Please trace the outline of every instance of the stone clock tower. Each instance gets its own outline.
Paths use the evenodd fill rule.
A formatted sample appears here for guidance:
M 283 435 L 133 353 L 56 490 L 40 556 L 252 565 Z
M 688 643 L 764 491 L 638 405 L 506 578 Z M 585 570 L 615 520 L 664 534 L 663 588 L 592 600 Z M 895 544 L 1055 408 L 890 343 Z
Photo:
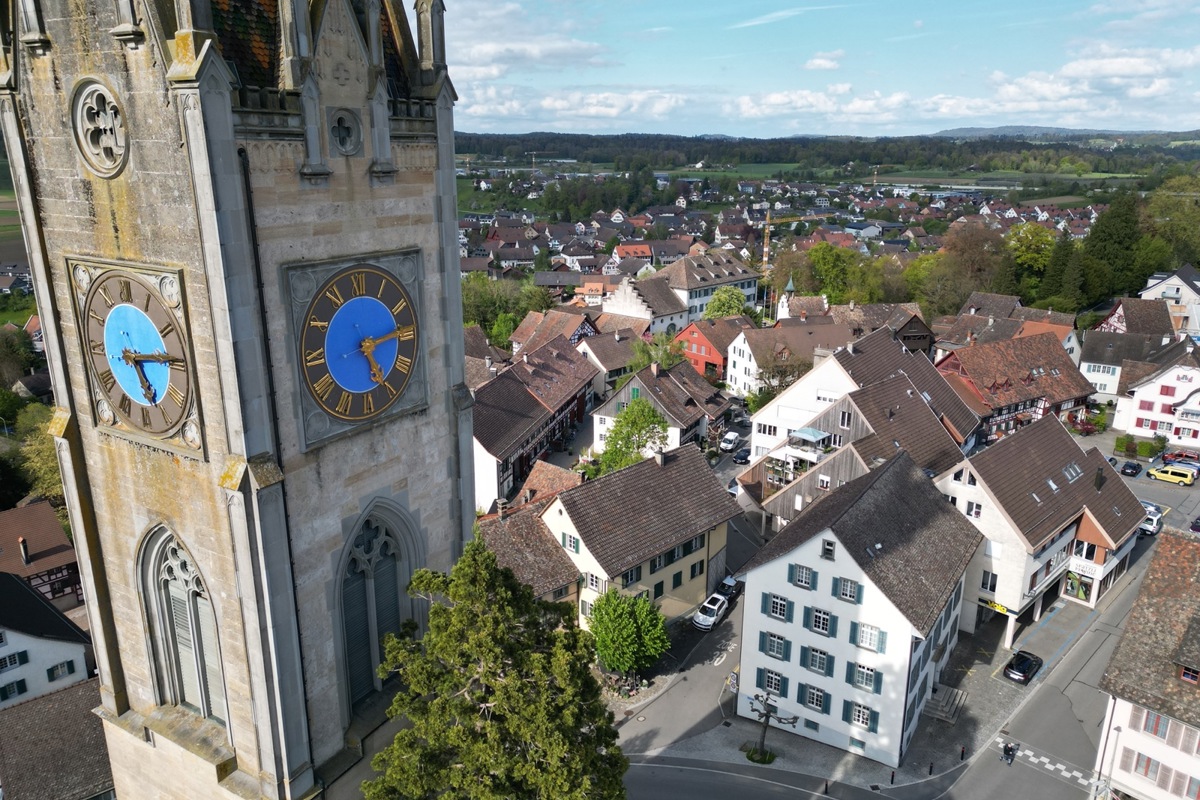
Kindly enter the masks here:
M 13 0 L 0 11 L 0 114 L 33 274 L 58 407 L 52 423 L 84 582 L 102 687 L 101 715 L 120 798 L 335 798 L 356 796 L 392 690 L 377 677 L 381 636 L 427 613 L 404 590 L 414 568 L 449 569 L 473 522 L 470 395 L 464 387 L 453 159 L 452 87 L 445 72 L 442 0 L 416 0 L 416 37 L 398 0 Z

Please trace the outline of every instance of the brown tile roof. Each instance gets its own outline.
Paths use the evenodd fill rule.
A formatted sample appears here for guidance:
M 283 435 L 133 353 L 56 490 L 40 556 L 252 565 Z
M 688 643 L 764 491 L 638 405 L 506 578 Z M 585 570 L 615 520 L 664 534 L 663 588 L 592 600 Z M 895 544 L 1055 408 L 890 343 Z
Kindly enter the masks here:
M 93 678 L 0 710 L 0 729 L 8 732 L 19 731 L 20 735 L 0 735 L 0 778 L 7 797 L 13 800 L 86 800 L 114 787 L 102 721 L 91 711 L 100 705 L 99 679 Z
M 943 373 L 957 372 L 966 379 L 993 409 L 1044 397 L 1051 403 L 1089 396 L 1095 389 L 1079 371 L 1055 335 L 1046 333 L 1034 336 L 977 344 L 956 350 L 939 363 L 938 368 Z
M 835 358 L 860 387 L 873 384 L 893 375 L 902 373 L 908 376 L 920 393 L 927 398 L 933 412 L 949 426 L 956 441 L 963 441 L 973 433 L 980 424 L 980 418 L 951 387 L 926 356 L 908 351 L 904 344 L 894 338 L 894 332 L 887 328 L 882 328 L 854 342 L 853 349 L 847 348 L 836 353 Z
M 1001 318 L 967 314 L 959 316 L 951 327 L 937 338 L 937 345 L 943 349 L 950 349 L 976 343 L 985 343 L 1015 338 L 1022 328 L 1023 322 L 1017 319 Z
M 682 258 L 659 270 L 654 277 L 666 279 L 671 289 L 686 290 L 701 289 L 720 286 L 757 277 L 756 273 L 734 256 L 723 250 L 711 250 L 705 255 Z
M 513 342 L 520 345 L 514 352 L 522 353 L 535 351 L 559 335 L 569 340 L 583 327 L 585 331 L 583 335 L 589 335 L 595 329 L 589 318 L 583 314 L 565 310 L 551 309 L 543 314 L 535 311 L 529 312 L 518 327 L 510 337 Z
M 717 349 L 723 358 L 731 343 L 744 328 L 752 328 L 756 327 L 751 319 L 743 315 L 736 315 L 722 318 L 697 320 L 690 324 Z M 682 331 L 676 338 L 683 341 L 687 340 Z
M 541 596 L 578 580 L 579 571 L 541 520 L 541 514 L 554 498 L 550 495 L 543 499 L 523 506 L 517 510 L 507 513 L 502 520 L 499 515 L 490 515 L 479 520 L 479 535 L 491 551 L 496 554 L 498 565 L 512 570 L 517 579 L 531 587 L 535 595 Z
M 651 325 L 651 320 L 647 319 L 603 312 L 594 319 L 594 323 L 601 334 L 611 334 L 617 331 L 631 330 L 635 336 L 644 336 L 648 331 Z
M 49 502 L 36 502 L 24 507 L 11 509 L 0 512 L 0 571 L 14 574 L 24 578 L 52 569 L 76 563 L 77 556 Z M 28 547 L 31 563 L 27 565 L 23 562 L 18 539 L 24 536 Z
M 651 309 L 654 316 L 661 316 L 681 313 L 687 310 L 687 305 L 679 298 L 671 287 L 666 276 L 662 276 L 661 272 L 656 275 L 632 282 L 632 287 Z
M 587 547 L 610 577 L 616 576 L 656 555 L 740 514 L 741 509 L 717 479 L 701 451 L 689 444 L 663 454 L 664 464 L 660 465 L 652 458 L 581 485 L 558 496 Z
M 982 292 L 973 292 L 960 310 L 958 315 L 970 314 L 987 317 L 988 316 L 1007 318 L 1013 315 L 1014 310 L 1020 305 L 1020 297 Z
M 1200 668 L 1195 649 L 1200 637 L 1200 594 L 1196 588 L 1200 583 L 1200 537 L 1193 533 L 1167 528 L 1158 535 L 1155 549 L 1119 640 L 1100 683 L 1100 688 L 1110 694 L 1192 726 L 1200 727 L 1200 691 L 1195 683 L 1186 683 L 1179 678 L 1179 667 Z
M 1029 307 L 1019 306 L 1011 311 L 1010 317 L 1033 323 L 1042 323 L 1074 329 L 1075 315 L 1071 313 L 1053 311 L 1052 309 L 1038 309 Z
M 521 487 L 515 494 L 513 503 L 510 507 L 552 498 L 561 492 L 582 484 L 583 478 L 581 473 L 555 465 L 547 461 L 540 460 L 535 462 Z
M 744 331 L 747 344 L 760 369 L 777 361 L 785 363 L 812 362 L 815 348 L 832 349 L 842 346 L 855 338 L 848 326 L 833 323 L 826 318 L 820 322 L 821 318 L 811 318 L 806 321 L 794 320 L 794 324 L 782 325 L 767 329 L 755 328 Z
M 851 304 L 829 306 L 828 314 L 838 323 L 847 325 L 852 329 L 860 330 L 865 334 L 883 327 L 900 315 L 900 325 L 907 321 L 912 315 L 920 316 L 919 304 L 913 303 L 885 303 L 863 304 L 849 303 Z
M 1079 333 L 1081 348 L 1081 362 L 1089 362 L 1119 367 L 1126 359 L 1141 362 L 1151 362 L 1153 358 L 1172 345 L 1173 341 L 1163 344 L 1161 336 L 1140 334 L 1120 333 L 1097 330 L 1086 330 Z
M 1125 395 L 1131 387 L 1139 384 L 1147 377 L 1159 371 L 1159 365 L 1145 362 L 1126 360 L 1121 363 L 1121 374 L 1116 394 Z
M 633 343 L 635 339 L 640 337 L 631 329 L 624 329 L 588 337 L 581 340 L 577 346 L 578 350 L 586 344 L 588 349 L 603 367 L 606 372 L 622 368 L 628 365 L 634 356 Z
M 1124 313 L 1126 330 L 1128 333 L 1157 334 L 1167 336 L 1173 336 L 1175 331 L 1171 320 L 1168 306 L 1165 301 L 1158 299 L 1122 298 L 1119 303 Z
M 599 370 L 560 335 L 534 350 L 522 349 L 521 354 L 507 370 L 523 382 L 528 390 L 550 411 L 554 412 L 568 402 L 590 381 L 597 375 Z
M 1188 337 L 1173 343 L 1146 360 L 1154 369 L 1143 372 L 1140 368 L 1134 371 L 1143 373 L 1139 379 L 1131 375 L 1128 379 L 1123 373 L 1119 386 L 1126 389 L 1135 388 L 1146 382 L 1153 380 L 1177 366 L 1200 367 L 1200 351 Z
M 635 373 L 630 382 L 641 387 L 643 397 L 649 400 L 661 413 L 665 414 L 672 426 L 686 429 L 703 417 L 714 419 L 729 409 L 730 401 L 722 393 L 696 372 L 690 362 L 684 361 L 666 370 L 659 368 L 657 364 L 652 364 Z M 617 402 L 615 394 L 609 403 Z
M 804 316 L 812 317 L 825 315 L 829 310 L 827 299 L 824 295 L 809 296 L 805 295 L 791 296 L 788 300 L 788 308 L 790 317 L 797 318 Z
M 917 466 L 939 475 L 962 460 L 962 451 L 906 375 L 896 375 L 878 383 L 854 391 L 849 396 L 875 433 L 855 441 L 853 446 L 865 464 L 871 464 L 874 458 L 890 459 L 900 449 L 907 452 Z
M 551 419 L 552 413 L 530 393 L 518 376 L 508 369 L 476 390 L 473 407 L 473 437 L 495 458 L 502 461 L 518 450 L 522 443 L 532 436 Z
M 951 506 L 906 453 L 900 452 L 885 464 L 833 491 L 823 500 L 810 506 L 777 534 L 742 568 L 741 573 L 779 558 L 829 529 L 865 573 L 869 580 L 887 596 L 923 636 L 928 634 L 946 605 L 983 538 L 970 522 Z
M 1035 551 L 1086 508 L 1117 546 L 1134 532 L 1145 516 L 1141 504 L 1096 447 L 1083 452 L 1056 416 L 1048 415 L 1007 436 L 969 459 L 972 467 L 1028 544 L 1030 552 Z

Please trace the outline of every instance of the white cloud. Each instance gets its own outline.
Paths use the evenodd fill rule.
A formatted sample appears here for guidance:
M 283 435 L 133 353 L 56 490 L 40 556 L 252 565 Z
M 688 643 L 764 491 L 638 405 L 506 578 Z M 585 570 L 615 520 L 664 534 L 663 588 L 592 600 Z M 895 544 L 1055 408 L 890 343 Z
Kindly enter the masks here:
M 685 95 L 655 90 L 634 90 L 628 91 L 566 92 L 544 97 L 537 105 L 542 110 L 552 112 L 562 118 L 646 118 L 658 120 L 666 118 L 671 112 L 689 103 Z
M 1141 86 L 1134 86 L 1129 89 L 1127 93 L 1130 98 L 1141 99 L 1162 96 L 1170 93 L 1172 86 L 1172 82 L 1164 78 L 1156 78 L 1148 84 Z
M 539 20 L 535 26 L 528 9 L 515 2 L 488 3 L 483 0 L 462 0 L 456 5 L 453 25 L 447 24 L 447 57 L 452 77 L 459 81 L 465 81 L 503 78 L 516 71 L 534 71 L 567 66 L 598 65 L 610 50 L 600 42 L 584 40 L 570 35 L 571 24 L 563 21 L 556 29 L 553 22 Z M 536 26 L 538 36 L 530 36 L 529 31 Z
M 801 8 L 793 8 L 773 12 L 754 18 L 737 23 L 729 26 L 730 30 L 752 27 L 774 23 L 804 13 L 805 9 Z
M 818 52 L 804 64 L 804 69 L 809 70 L 835 70 L 840 68 L 840 61 L 844 56 L 844 50 L 839 50 L 828 52 Z

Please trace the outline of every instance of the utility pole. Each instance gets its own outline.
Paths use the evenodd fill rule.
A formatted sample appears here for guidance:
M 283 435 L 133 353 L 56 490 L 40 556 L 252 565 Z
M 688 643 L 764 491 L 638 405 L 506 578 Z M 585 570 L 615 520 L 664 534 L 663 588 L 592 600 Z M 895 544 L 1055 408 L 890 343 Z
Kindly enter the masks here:
M 795 726 L 799 719 L 798 715 L 785 717 L 778 714 L 771 700 L 771 694 L 768 690 L 765 694 L 755 694 L 750 705 L 751 712 L 758 716 L 762 724 L 757 747 L 757 752 L 761 754 L 765 753 L 765 740 L 767 731 L 772 720 L 782 725 Z

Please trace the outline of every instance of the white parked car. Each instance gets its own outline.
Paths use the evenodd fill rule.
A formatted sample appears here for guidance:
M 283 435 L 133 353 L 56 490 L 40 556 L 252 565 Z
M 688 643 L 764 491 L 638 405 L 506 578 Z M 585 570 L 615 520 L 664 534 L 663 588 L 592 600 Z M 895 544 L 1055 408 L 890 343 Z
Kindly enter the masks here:
M 1162 516 L 1162 509 L 1155 504 L 1143 500 L 1141 501 L 1146 513 L 1146 517 L 1139 526 L 1139 534 L 1155 535 L 1160 532 L 1163 525 Z
M 738 433 L 734 431 L 730 431 L 725 434 L 720 443 L 719 448 L 721 452 L 730 452 L 736 449 L 740 441 L 740 437 Z
M 700 607 L 693 616 L 692 621 L 696 628 L 706 631 L 711 630 L 723 617 L 728 608 L 728 599 L 719 593 L 713 593 Z

